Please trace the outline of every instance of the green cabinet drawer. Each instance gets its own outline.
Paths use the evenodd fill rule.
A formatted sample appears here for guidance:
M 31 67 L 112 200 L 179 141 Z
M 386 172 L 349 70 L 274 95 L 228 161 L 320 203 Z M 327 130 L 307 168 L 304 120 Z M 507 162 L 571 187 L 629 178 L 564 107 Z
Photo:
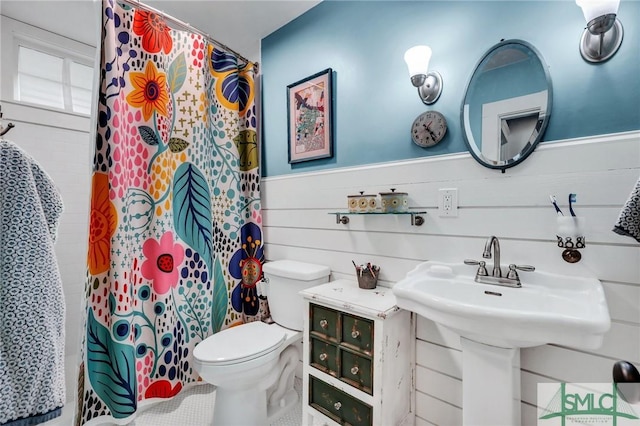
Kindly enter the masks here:
M 338 351 L 336 346 L 330 343 L 311 337 L 310 340 L 310 364 L 316 368 L 324 372 L 332 375 L 338 377 Z
M 371 359 L 344 349 L 340 350 L 340 379 L 361 390 L 372 395 L 373 374 L 372 363 Z
M 309 405 L 341 424 L 345 425 L 362 426 L 372 426 L 372 407 L 337 389 L 317 378 L 313 376 L 309 376 Z
M 338 340 L 339 322 L 339 315 L 337 311 L 327 308 L 312 304 L 310 304 L 310 330 L 325 338 L 336 341 Z
M 373 321 L 347 314 L 342 314 L 342 343 L 357 350 L 361 350 L 370 355 L 373 350 L 373 343 L 374 325 Z

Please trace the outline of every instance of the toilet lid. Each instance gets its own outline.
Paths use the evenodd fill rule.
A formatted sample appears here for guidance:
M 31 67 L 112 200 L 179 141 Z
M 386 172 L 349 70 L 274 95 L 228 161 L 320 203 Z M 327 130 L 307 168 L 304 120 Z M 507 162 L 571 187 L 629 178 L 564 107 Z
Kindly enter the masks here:
M 253 322 L 230 328 L 222 331 L 207 338 L 196 346 L 194 350 L 194 357 L 202 362 L 220 365 L 241 363 L 257 358 L 278 348 L 285 341 L 286 333 L 279 327 L 272 327 L 260 321 Z

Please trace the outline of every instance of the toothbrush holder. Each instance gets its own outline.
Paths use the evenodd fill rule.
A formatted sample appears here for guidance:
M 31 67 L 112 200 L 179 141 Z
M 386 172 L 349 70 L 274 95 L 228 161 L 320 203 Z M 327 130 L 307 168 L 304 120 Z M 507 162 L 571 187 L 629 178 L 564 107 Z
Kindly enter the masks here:
M 557 219 L 557 243 L 558 247 L 566 249 L 562 253 L 562 258 L 569 263 L 575 263 L 580 261 L 582 256 L 578 249 L 583 249 L 586 245 L 585 232 L 586 220 L 584 217 L 572 216 L 559 216 Z
M 558 247 L 570 249 L 580 249 L 585 248 L 586 242 L 585 235 L 586 218 L 577 216 L 559 216 L 557 219 L 557 243 Z

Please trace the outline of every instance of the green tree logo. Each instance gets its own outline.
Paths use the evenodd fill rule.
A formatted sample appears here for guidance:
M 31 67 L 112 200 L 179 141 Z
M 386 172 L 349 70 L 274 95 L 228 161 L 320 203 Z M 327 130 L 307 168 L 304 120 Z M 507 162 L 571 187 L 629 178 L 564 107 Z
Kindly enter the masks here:
M 630 404 L 618 397 L 618 392 L 616 383 L 611 383 L 611 392 L 589 391 L 593 388 L 593 384 L 584 384 L 580 386 L 572 386 L 568 388 L 566 383 L 560 383 L 560 387 L 543 410 L 539 420 L 546 420 L 559 418 L 562 426 L 565 426 L 567 419 L 571 419 L 571 423 L 579 422 L 586 425 L 596 425 L 609 424 L 617 426 L 619 419 L 639 420 L 639 418 L 633 410 Z M 608 416 L 610 421 L 602 422 Z

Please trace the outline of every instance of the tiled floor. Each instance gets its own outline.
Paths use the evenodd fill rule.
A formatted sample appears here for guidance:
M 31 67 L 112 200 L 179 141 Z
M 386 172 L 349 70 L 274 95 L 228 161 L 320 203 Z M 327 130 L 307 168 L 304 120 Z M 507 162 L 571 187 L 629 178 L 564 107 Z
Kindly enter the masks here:
M 213 407 L 215 398 L 213 385 L 200 385 L 186 390 L 170 400 L 159 403 L 148 409 L 138 414 L 134 422 L 130 423 L 129 426 L 165 426 L 182 425 L 205 426 L 210 425 L 213 417 Z

